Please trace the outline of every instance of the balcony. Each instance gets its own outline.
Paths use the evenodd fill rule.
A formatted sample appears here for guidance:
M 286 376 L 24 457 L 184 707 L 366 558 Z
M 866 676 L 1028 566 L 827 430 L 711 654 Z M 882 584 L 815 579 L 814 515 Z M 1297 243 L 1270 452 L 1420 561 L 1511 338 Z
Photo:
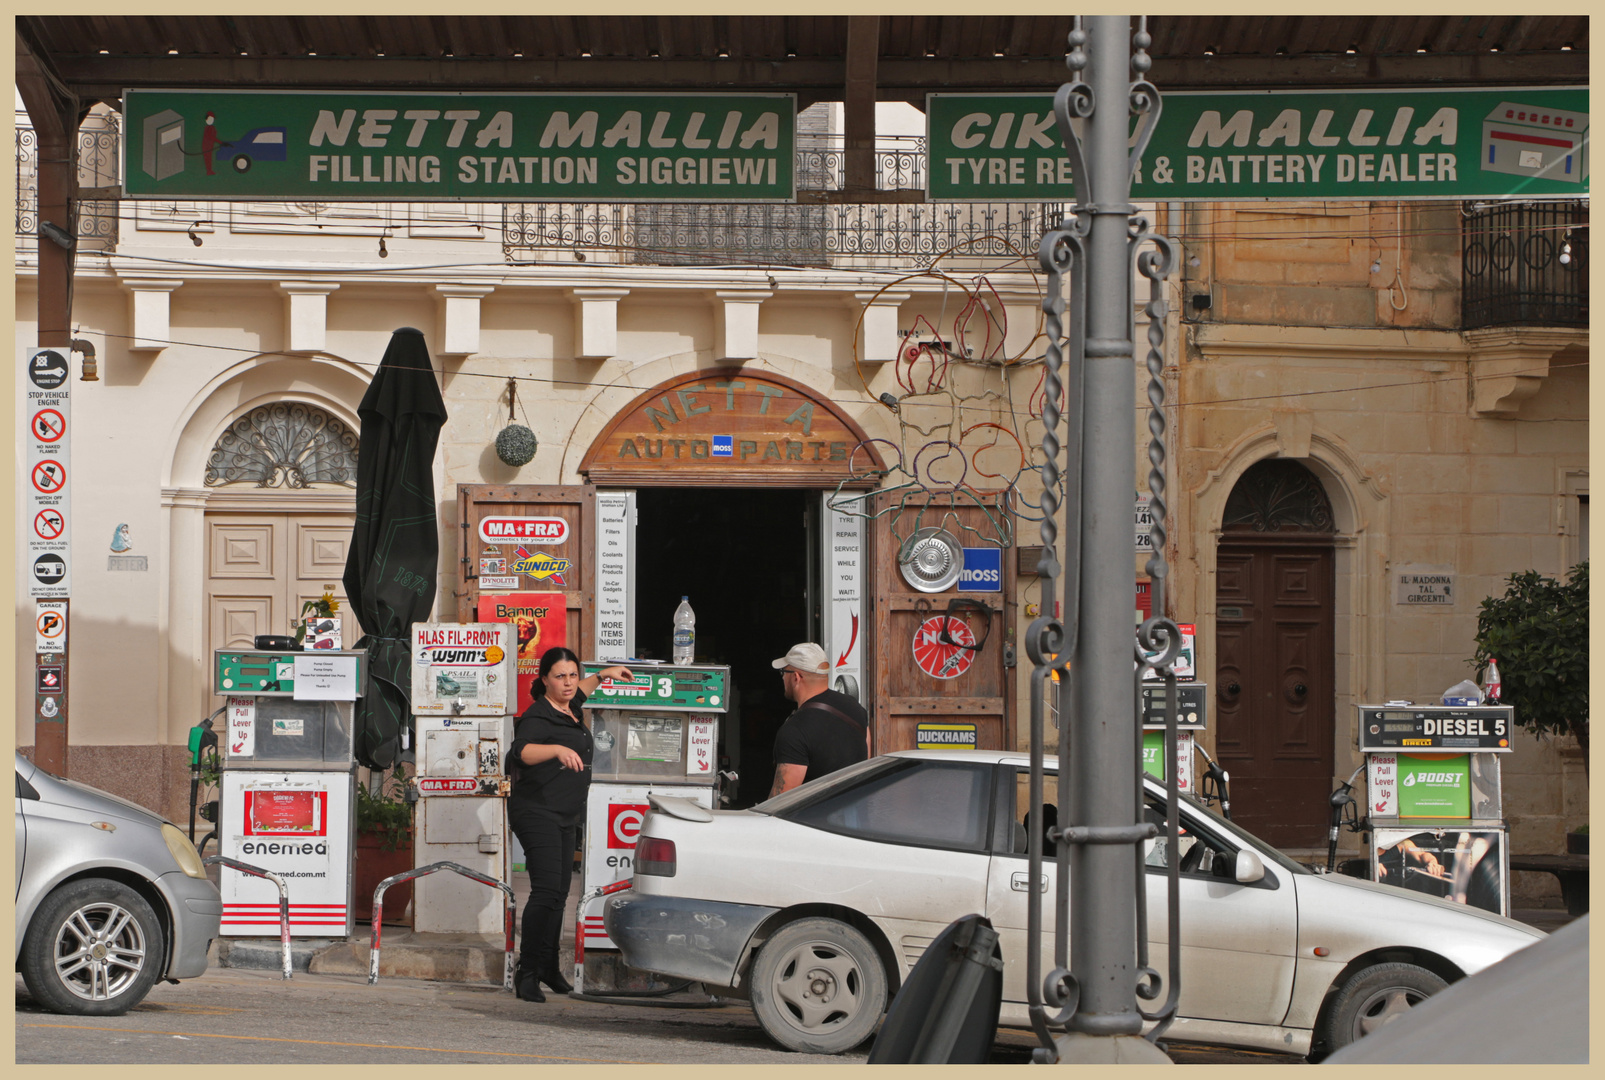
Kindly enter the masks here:
M 584 262 L 593 265 L 648 266 L 785 266 L 874 270 L 925 268 L 941 257 L 948 268 L 985 265 L 1027 270 L 1034 266 L 1040 234 L 1062 222 L 1068 203 L 924 203 L 926 149 L 922 137 L 881 137 L 875 156 L 876 188 L 900 201 L 840 202 L 846 155 L 840 136 L 800 134 L 796 162 L 799 193 L 795 204 L 534 202 L 490 203 L 182 203 L 135 200 L 80 202 L 77 229 L 83 251 L 116 251 L 120 230 L 184 231 L 193 223 L 206 235 L 214 231 L 261 234 L 433 238 L 441 240 L 500 240 L 502 260 L 509 264 Z M 80 186 L 105 187 L 118 184 L 121 143 L 116 114 L 96 112 L 80 131 Z M 25 113 L 16 115 L 17 193 L 16 232 L 19 256 L 34 249 L 37 227 L 37 144 Z
M 1561 202 L 1499 204 L 1471 210 L 1462 220 L 1462 322 L 1464 330 L 1511 326 L 1588 327 L 1588 203 L 1583 200 Z

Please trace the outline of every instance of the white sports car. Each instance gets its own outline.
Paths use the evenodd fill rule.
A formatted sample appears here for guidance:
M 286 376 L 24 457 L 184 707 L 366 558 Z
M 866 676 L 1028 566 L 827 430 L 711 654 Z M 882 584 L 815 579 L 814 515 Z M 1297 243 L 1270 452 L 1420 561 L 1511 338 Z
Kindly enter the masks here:
M 1025 819 L 1027 754 L 962 750 L 901 752 L 872 758 L 742 811 L 710 811 L 683 799 L 656 796 L 637 843 L 634 886 L 608 900 L 605 928 L 632 967 L 700 982 L 718 994 L 748 998 L 766 1032 L 786 1048 L 817 1053 L 848 1051 L 872 1035 L 892 996 L 932 940 L 954 919 L 979 911 L 1000 934 L 1005 966 L 1001 1023 L 1027 1028 L 1025 961 L 1028 887 Z M 1354 878 L 1314 874 L 1191 799 L 1183 799 L 1178 843 L 1182 939 L 1179 1017 L 1168 1034 L 1179 1040 L 1318 1055 L 1346 1045 L 1457 979 L 1474 973 L 1545 936 L 1537 930 L 1481 910 Z M 1165 969 L 1166 839 L 1161 835 L 1147 850 L 1151 963 Z M 1052 969 L 1053 866 L 1044 900 L 1045 972 Z M 1163 789 L 1148 782 L 1149 820 L 1162 821 Z M 1048 759 L 1048 798 L 1056 792 L 1055 760 Z

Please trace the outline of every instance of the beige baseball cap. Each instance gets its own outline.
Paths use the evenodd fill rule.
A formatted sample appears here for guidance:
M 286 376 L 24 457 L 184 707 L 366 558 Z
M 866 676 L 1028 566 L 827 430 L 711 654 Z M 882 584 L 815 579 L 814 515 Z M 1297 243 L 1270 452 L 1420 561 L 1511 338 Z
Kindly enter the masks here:
M 810 642 L 794 645 L 784 657 L 772 661 L 772 667 L 778 670 L 790 667 L 805 672 L 821 675 L 828 675 L 830 670 L 828 657 L 820 645 Z

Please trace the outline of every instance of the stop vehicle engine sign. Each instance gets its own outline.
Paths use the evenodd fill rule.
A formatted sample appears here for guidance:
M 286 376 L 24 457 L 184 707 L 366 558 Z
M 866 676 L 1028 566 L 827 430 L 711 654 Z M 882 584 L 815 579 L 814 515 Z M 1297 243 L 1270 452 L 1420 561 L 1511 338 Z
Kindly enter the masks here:
M 966 673 L 973 662 L 975 651 L 964 646 L 975 646 L 975 638 L 968 624 L 959 617 L 938 614 L 923 621 L 916 630 L 913 639 L 913 652 L 915 660 L 922 671 L 934 678 L 946 680 L 956 678 Z M 945 624 L 946 636 L 953 644 L 941 641 Z

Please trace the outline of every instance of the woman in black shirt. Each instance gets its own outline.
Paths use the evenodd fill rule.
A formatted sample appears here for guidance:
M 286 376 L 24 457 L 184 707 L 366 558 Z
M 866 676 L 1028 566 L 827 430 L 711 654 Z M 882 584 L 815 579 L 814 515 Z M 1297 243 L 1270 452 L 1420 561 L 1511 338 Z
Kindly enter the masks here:
M 517 770 L 508 805 L 509 821 L 522 846 L 532 890 L 523 915 L 517 996 L 524 1000 L 545 1001 L 540 982 L 561 994 L 573 990 L 559 968 L 558 949 L 565 903 L 569 892 L 578 827 L 584 817 L 591 772 L 593 741 L 581 706 L 603 677 L 632 679 L 629 669 L 615 665 L 583 679 L 577 655 L 565 648 L 553 647 L 541 656 L 533 704 L 518 717 L 511 755 Z

